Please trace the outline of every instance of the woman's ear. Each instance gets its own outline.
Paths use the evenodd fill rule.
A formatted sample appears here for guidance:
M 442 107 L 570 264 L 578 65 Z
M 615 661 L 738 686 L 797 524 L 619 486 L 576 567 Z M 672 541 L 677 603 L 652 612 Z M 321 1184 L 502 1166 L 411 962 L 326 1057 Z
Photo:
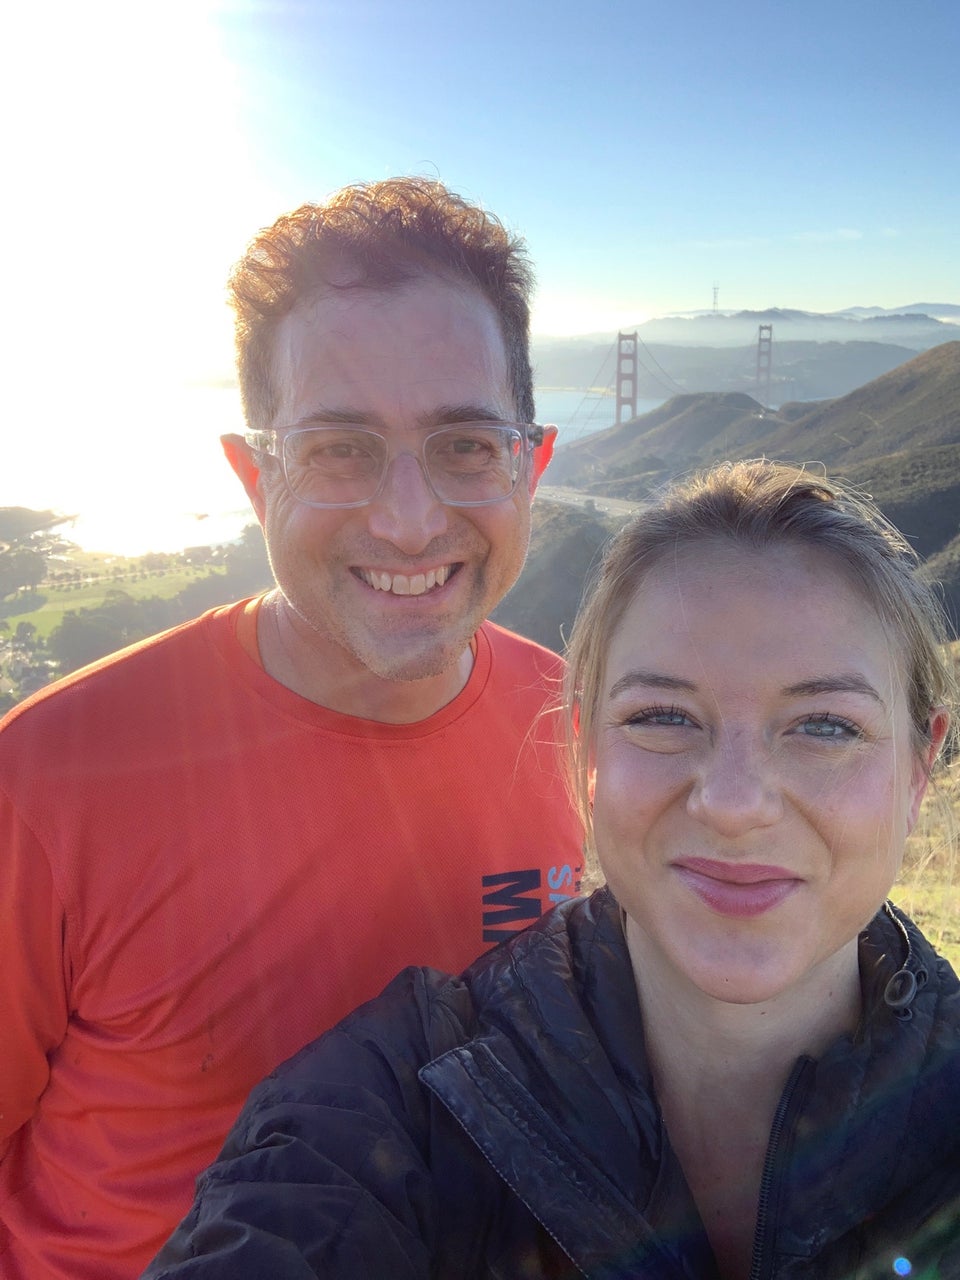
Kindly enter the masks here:
M 945 707 L 936 707 L 931 710 L 926 738 L 914 777 L 914 793 L 911 801 L 908 830 L 912 830 L 916 823 L 922 801 L 926 792 L 931 773 L 945 741 L 950 723 L 950 715 Z

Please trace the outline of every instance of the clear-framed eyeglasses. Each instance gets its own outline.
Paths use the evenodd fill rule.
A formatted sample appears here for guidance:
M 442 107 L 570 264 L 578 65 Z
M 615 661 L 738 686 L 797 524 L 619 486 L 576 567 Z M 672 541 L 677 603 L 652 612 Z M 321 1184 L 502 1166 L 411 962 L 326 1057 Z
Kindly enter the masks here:
M 301 503 L 318 508 L 346 508 L 363 506 L 375 500 L 383 489 L 392 459 L 389 439 L 379 432 L 354 424 L 326 424 L 317 426 L 249 431 L 243 438 L 253 450 L 279 458 L 289 492 Z M 421 441 L 418 460 L 427 484 L 440 503 L 460 507 L 478 507 L 510 499 L 525 473 L 530 452 L 544 440 L 544 428 L 536 424 L 479 421 L 459 423 L 430 432 Z

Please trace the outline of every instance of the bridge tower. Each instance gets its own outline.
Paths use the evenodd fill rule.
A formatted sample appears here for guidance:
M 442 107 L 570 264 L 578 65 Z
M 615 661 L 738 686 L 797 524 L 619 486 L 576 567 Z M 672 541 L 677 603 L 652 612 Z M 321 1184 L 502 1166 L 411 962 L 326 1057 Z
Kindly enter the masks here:
M 772 338 L 773 328 L 772 324 L 760 324 L 758 332 L 756 379 L 757 398 L 765 408 L 769 408 L 771 393 L 772 359 Z
M 638 336 L 636 332 L 631 334 L 618 332 L 617 344 L 616 395 L 616 426 L 637 416 L 638 356 Z M 626 417 L 622 416 L 624 408 L 628 411 Z

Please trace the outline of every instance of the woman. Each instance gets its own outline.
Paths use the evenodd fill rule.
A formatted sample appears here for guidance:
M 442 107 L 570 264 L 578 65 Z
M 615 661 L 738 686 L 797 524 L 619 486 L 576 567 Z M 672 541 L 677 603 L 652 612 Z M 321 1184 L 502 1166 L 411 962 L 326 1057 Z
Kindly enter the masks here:
M 871 506 L 798 469 L 756 462 L 722 467 L 676 488 L 617 537 L 570 642 L 568 695 L 574 782 L 608 887 L 559 909 L 455 978 L 414 969 L 270 1077 L 251 1097 L 217 1164 L 202 1177 L 192 1212 L 147 1274 L 153 1278 L 494 1277 L 686 1278 L 960 1276 L 960 989 L 952 970 L 887 899 L 947 728 L 951 689 L 940 612 L 909 547 Z

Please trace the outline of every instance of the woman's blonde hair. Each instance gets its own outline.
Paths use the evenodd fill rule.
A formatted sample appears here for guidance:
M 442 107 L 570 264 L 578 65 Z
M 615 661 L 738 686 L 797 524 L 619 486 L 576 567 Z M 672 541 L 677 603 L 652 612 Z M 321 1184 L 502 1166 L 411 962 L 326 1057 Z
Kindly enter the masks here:
M 777 546 L 802 546 L 829 556 L 849 576 L 901 647 L 905 660 L 905 687 L 917 754 L 928 740 L 931 710 L 943 706 L 952 712 L 956 703 L 956 683 L 945 647 L 950 633 L 936 589 L 921 575 L 919 556 L 870 499 L 804 468 L 760 459 L 721 464 L 673 485 L 624 527 L 608 546 L 596 579 L 581 608 L 568 645 L 565 696 L 571 787 L 578 807 L 590 833 L 590 774 L 597 715 L 605 683 L 606 660 L 613 634 L 645 578 L 664 557 L 694 543 L 722 540 L 756 550 Z

